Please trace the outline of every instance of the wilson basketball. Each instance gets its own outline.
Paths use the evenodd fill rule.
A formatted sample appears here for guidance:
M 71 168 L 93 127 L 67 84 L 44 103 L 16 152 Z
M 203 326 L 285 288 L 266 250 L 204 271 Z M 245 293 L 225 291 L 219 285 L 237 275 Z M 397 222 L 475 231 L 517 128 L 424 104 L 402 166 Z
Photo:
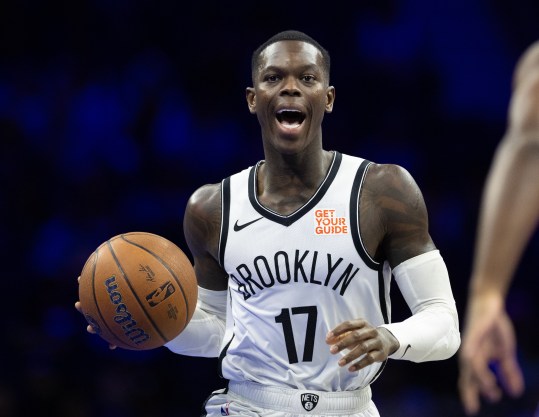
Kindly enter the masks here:
M 169 240 L 154 234 L 142 232 L 130 232 L 113 237 L 102 244 L 92 253 L 86 262 L 80 275 L 79 286 L 79 296 L 82 312 L 88 322 L 102 338 L 111 344 L 127 349 L 138 350 L 146 350 L 160 347 L 180 334 L 190 321 L 195 309 L 198 295 L 198 289 L 194 270 L 189 259 L 181 249 Z

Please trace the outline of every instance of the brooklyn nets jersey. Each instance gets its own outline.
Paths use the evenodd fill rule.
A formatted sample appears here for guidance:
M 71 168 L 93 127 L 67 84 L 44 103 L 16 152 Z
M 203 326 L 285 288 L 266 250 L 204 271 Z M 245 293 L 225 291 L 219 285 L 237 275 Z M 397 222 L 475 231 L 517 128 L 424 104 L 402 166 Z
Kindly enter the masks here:
M 366 252 L 359 233 L 358 201 L 369 161 L 335 152 L 332 164 L 325 179 L 310 200 L 292 214 L 281 215 L 262 206 L 257 198 L 256 179 L 260 163 L 222 181 L 222 223 L 218 260 L 229 275 L 229 299 L 226 328 L 220 359 L 221 373 L 225 379 L 239 381 L 247 380 L 275 386 L 325 391 L 341 391 L 361 388 L 374 381 L 384 364 L 377 363 L 354 373 L 336 363 L 344 354 L 331 355 L 324 339 L 329 330 L 346 320 L 364 318 L 374 326 L 390 321 L 389 281 L 392 273 L 387 262 L 377 263 Z

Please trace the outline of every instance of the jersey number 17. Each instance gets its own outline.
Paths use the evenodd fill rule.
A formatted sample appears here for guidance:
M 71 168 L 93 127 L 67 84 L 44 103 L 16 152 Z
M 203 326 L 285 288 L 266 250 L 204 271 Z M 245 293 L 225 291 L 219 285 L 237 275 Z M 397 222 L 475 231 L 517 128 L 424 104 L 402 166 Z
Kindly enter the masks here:
M 314 344 L 317 318 L 317 306 L 304 306 L 302 307 L 293 307 L 288 309 L 283 308 L 278 316 L 275 317 L 275 321 L 282 325 L 289 362 L 291 364 L 298 362 L 298 356 L 296 348 L 293 330 L 292 326 L 291 315 L 307 314 L 307 325 L 305 333 L 305 341 L 302 362 L 311 362 L 313 357 Z

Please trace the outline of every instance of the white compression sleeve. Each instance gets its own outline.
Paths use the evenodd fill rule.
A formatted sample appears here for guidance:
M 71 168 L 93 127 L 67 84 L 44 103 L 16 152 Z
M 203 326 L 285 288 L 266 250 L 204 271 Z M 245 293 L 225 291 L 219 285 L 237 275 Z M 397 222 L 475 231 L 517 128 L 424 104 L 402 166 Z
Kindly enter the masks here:
M 406 320 L 381 326 L 386 328 L 399 340 L 400 346 L 389 358 L 395 359 L 402 359 L 418 362 L 448 359 L 457 351 L 460 345 L 460 336 L 457 310 L 450 284 L 448 272 L 445 263 L 438 250 L 434 250 L 409 259 L 399 265 L 394 269 L 393 274 L 401 292 L 413 315 Z
M 198 286 L 198 300 L 196 308 L 192 318 L 183 332 L 164 346 L 173 352 L 189 356 L 208 357 L 216 357 L 219 355 L 221 344 L 225 330 L 225 324 L 227 297 L 227 291 L 212 291 Z

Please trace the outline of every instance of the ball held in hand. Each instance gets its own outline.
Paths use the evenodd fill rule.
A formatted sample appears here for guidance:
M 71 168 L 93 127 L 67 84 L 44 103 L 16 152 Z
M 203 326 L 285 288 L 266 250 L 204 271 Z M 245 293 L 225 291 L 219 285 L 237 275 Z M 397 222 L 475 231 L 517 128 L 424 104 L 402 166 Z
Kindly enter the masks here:
M 130 232 L 113 237 L 102 244 L 92 253 L 86 262 L 80 275 L 79 286 L 79 298 L 82 312 L 88 322 L 98 334 L 110 344 L 127 349 L 138 350 L 146 350 L 160 347 L 180 334 L 190 321 L 195 309 L 198 295 L 197 281 L 191 262 L 182 250 L 172 242 L 158 235 L 144 232 Z

